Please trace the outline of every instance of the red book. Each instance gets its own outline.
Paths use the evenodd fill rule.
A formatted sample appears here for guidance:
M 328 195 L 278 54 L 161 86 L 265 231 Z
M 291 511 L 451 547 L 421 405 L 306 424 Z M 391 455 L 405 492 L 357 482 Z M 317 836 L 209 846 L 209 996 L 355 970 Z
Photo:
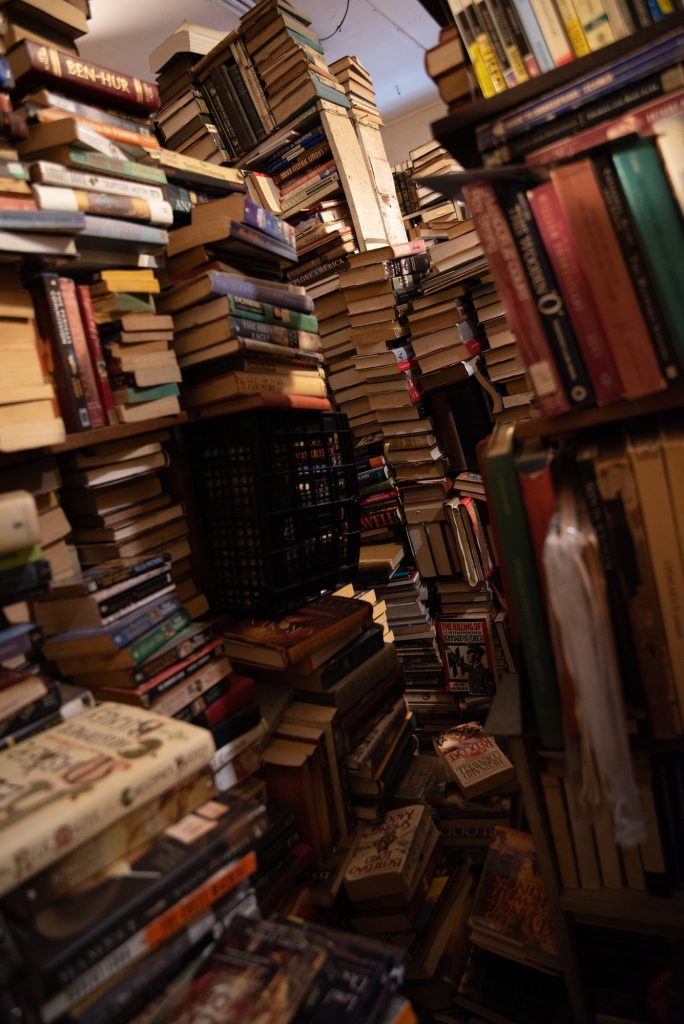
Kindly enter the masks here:
M 194 718 L 193 722 L 206 728 L 210 728 L 222 722 L 254 701 L 257 695 L 256 684 L 253 678 L 235 673 L 229 675 L 230 687 L 228 691 L 205 708 L 201 715 Z
M 507 220 L 499 204 L 494 188 L 489 183 L 478 183 L 464 186 L 463 193 L 501 295 L 509 321 L 522 355 L 542 413 L 549 417 L 568 412 L 570 406 L 559 377 L 541 320 L 527 282 L 523 265 Z
M 15 95 L 21 97 L 35 88 L 53 88 L 68 96 L 99 102 L 104 106 L 111 107 L 144 116 L 157 110 L 160 105 L 159 91 L 156 85 L 126 74 L 106 68 L 54 47 L 24 40 L 12 49 L 7 56 L 16 84 Z
M 594 389 L 597 404 L 602 405 L 617 401 L 623 395 L 623 387 L 588 285 L 567 219 L 552 184 L 548 182 L 533 189 L 528 194 L 530 204 L 574 329 L 581 352 Z
M 85 285 L 77 285 L 76 292 L 78 304 L 91 362 L 94 367 L 99 399 L 108 424 L 115 426 L 118 422 L 118 417 L 98 330 L 93 311 L 89 287 Z
M 59 282 L 76 358 L 81 376 L 91 427 L 97 428 L 105 425 L 104 411 L 99 396 L 95 369 L 89 353 L 88 345 L 76 295 L 76 285 L 71 279 L 60 277 Z
M 622 381 L 624 397 L 634 399 L 665 388 L 665 384 L 649 334 L 591 161 L 583 160 L 554 169 L 551 173 L 553 185 L 570 227 L 593 299 Z
M 18 210 L 25 211 L 37 211 L 37 204 L 33 198 L 26 196 L 2 195 L 0 192 L 0 210 L 5 211 L 14 211 Z

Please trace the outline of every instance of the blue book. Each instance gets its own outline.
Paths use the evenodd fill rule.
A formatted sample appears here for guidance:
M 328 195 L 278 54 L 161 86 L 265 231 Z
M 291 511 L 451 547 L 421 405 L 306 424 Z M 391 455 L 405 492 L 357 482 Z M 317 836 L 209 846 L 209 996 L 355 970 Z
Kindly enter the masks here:
M 268 235 L 285 243 L 291 248 L 294 244 L 294 229 L 284 220 L 258 204 L 246 195 L 243 200 L 243 215 L 244 223 L 259 230 Z
M 618 60 L 612 65 L 602 67 L 576 80 L 518 108 L 498 119 L 479 126 L 476 131 L 478 147 L 483 152 L 496 146 L 539 125 L 547 123 L 559 116 L 582 108 L 592 100 L 610 93 L 675 64 L 684 58 L 684 30 L 677 30 L 654 43 Z
M 175 295 L 185 295 L 186 292 L 194 294 L 197 284 L 204 279 L 208 281 L 211 295 L 229 295 L 306 313 L 313 313 L 314 307 L 313 299 L 305 293 L 293 292 L 271 286 L 267 282 L 239 276 L 225 272 L 210 270 L 201 279 L 197 278 L 168 292 L 169 301 L 164 301 L 164 309 L 169 311 L 185 307 L 173 301 Z
M 541 30 L 535 13 L 530 0 L 512 0 L 514 6 L 533 55 L 536 60 L 541 74 L 554 69 L 555 65 L 545 38 Z
M 127 616 L 110 625 L 92 629 L 76 630 L 54 636 L 49 642 L 50 648 L 80 640 L 90 640 L 101 639 L 103 649 L 119 650 L 129 645 L 179 611 L 181 607 L 178 598 L 173 595 L 168 595 L 163 598 L 150 601 L 148 605 L 138 609 Z M 89 652 L 94 649 L 90 645 Z
M 283 170 L 290 164 L 296 162 L 302 155 L 305 152 L 326 139 L 325 133 L 320 129 L 315 129 L 303 136 L 286 151 L 270 164 L 266 167 L 266 173 L 273 175 Z

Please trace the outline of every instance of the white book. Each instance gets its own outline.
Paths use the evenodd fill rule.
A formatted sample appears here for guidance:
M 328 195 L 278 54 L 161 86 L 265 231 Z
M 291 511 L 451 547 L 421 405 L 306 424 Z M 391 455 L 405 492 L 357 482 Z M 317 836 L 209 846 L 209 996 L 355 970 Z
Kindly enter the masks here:
M 78 171 L 49 161 L 38 161 L 31 166 L 32 181 L 48 185 L 60 186 L 135 198 L 160 201 L 164 199 L 161 188 L 157 186 Z

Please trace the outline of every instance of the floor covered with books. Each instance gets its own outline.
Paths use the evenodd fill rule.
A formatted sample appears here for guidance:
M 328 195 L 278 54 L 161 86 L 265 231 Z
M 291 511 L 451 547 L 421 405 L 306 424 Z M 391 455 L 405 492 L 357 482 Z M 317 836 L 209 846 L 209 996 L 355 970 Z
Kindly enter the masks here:
M 246 2 L 237 28 L 220 32 L 186 20 L 151 52 L 149 81 L 79 56 L 91 14 L 88 0 L 5 0 L 0 7 L 0 802 L 0 1024 L 684 1024 L 684 466 L 682 282 L 684 278 L 684 32 L 682 11 L 664 0 L 426 2 L 436 41 L 424 63 L 450 113 L 392 169 L 372 77 L 360 55 L 327 60 L 312 3 Z

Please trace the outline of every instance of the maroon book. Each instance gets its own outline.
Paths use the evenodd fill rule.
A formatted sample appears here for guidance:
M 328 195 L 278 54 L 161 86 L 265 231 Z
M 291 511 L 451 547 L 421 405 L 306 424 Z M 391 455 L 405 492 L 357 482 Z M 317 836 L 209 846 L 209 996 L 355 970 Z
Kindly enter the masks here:
M 100 402 L 107 421 L 109 425 L 117 425 L 118 417 L 100 339 L 97 325 L 95 321 L 89 287 L 83 284 L 77 286 L 76 290 L 78 303 L 91 361 L 95 371 L 97 385 Z
M 95 368 L 90 355 L 86 334 L 81 316 L 77 299 L 76 286 L 73 280 L 59 277 L 60 289 L 73 342 L 76 357 L 83 385 L 91 427 L 98 428 L 105 425 L 105 416 L 99 395 Z

